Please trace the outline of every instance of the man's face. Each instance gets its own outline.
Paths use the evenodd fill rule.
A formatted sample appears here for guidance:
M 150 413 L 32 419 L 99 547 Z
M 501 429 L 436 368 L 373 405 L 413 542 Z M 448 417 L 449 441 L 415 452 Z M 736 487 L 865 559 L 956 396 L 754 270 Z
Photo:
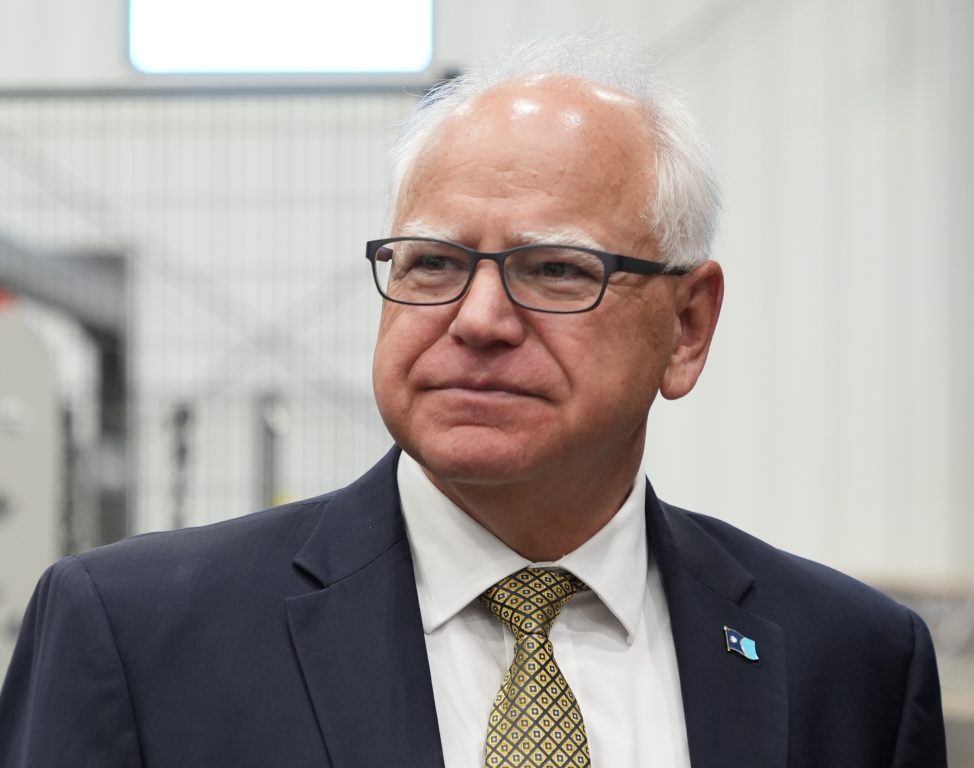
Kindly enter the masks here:
M 460 302 L 443 306 L 384 305 L 374 363 L 374 386 L 380 412 L 395 440 L 424 466 L 435 482 L 493 484 L 529 481 L 542 474 L 589 472 L 618 461 L 640 461 L 646 415 L 664 377 L 680 333 L 677 278 L 615 274 L 600 305 L 592 312 L 573 315 L 542 314 L 513 306 L 505 294 L 496 265 L 481 262 L 466 296 Z M 653 144 L 639 107 L 624 96 L 573 78 L 538 78 L 501 85 L 481 96 L 471 108 L 445 122 L 404 182 L 396 210 L 393 235 L 436 236 L 487 252 L 539 241 L 592 245 L 606 251 L 650 259 L 658 257 L 646 232 Z

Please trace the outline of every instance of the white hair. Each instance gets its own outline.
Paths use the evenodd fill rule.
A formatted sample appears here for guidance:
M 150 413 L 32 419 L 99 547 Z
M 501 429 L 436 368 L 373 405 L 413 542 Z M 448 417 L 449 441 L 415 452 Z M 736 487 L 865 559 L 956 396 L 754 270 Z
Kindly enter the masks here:
M 567 35 L 524 44 L 435 87 L 424 96 L 411 116 L 404 122 L 390 154 L 391 168 L 390 198 L 394 207 L 403 183 L 443 120 L 490 88 L 510 80 L 544 74 L 572 76 L 603 85 L 633 97 L 646 109 L 656 147 L 653 163 L 655 189 L 647 189 L 647 222 L 662 260 L 671 266 L 690 267 L 709 258 L 720 205 L 720 191 L 710 151 L 697 125 L 678 92 L 662 80 L 657 63 L 637 49 L 614 39 L 582 35 Z

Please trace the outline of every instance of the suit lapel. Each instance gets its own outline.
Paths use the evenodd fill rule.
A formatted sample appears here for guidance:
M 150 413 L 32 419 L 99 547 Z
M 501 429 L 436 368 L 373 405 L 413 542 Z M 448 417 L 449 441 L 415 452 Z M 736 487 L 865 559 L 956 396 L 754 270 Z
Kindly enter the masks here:
M 410 553 L 401 516 L 395 479 L 396 451 L 391 453 L 362 479 L 334 496 L 324 511 L 321 522 L 295 560 L 295 564 L 322 585 L 322 589 L 286 600 L 291 635 L 331 763 L 336 768 L 389 765 L 431 768 L 444 765 Z
M 659 503 L 650 488 L 647 493 L 647 516 L 651 548 L 660 568 L 668 603 L 680 677 L 692 768 L 726 768 L 759 766 L 784 766 L 787 761 L 788 703 L 784 637 L 780 626 L 742 607 L 746 595 L 754 588 L 754 578 L 722 547 L 683 512 Z M 759 660 L 753 663 L 737 653 L 727 653 L 724 635 L 725 625 L 756 641 Z
M 321 522 L 295 559 L 295 565 L 322 586 L 319 590 L 287 599 L 287 613 L 292 639 L 333 768 L 355 768 L 366 765 L 442 768 L 443 760 L 411 558 L 400 509 L 395 477 L 398 452 L 394 450 L 364 477 L 328 501 Z M 780 627 L 743 606 L 755 579 L 722 547 L 683 512 L 659 503 L 650 487 L 647 492 L 647 518 L 651 549 L 660 569 L 668 603 L 680 677 L 692 768 L 723 768 L 786 765 L 788 708 L 784 637 Z M 760 660 L 753 662 L 725 650 L 723 628 L 726 624 L 756 641 Z

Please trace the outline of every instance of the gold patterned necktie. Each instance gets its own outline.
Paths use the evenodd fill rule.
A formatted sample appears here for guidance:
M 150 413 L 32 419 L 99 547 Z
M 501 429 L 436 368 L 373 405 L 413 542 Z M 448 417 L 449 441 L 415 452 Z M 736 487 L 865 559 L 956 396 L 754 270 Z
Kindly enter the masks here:
M 561 609 L 576 592 L 587 589 L 585 584 L 569 573 L 526 568 L 500 581 L 480 596 L 480 601 L 512 631 L 515 640 L 514 659 L 500 687 L 489 718 L 486 743 L 486 768 L 547 768 L 558 766 L 591 767 L 589 749 L 580 707 L 556 663 L 549 632 Z

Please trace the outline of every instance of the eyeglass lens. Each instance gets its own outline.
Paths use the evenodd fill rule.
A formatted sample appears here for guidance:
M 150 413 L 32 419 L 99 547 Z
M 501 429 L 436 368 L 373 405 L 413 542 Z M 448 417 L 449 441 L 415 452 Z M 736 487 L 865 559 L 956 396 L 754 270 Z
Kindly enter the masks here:
M 511 295 L 517 302 L 531 308 L 553 311 L 576 311 L 590 307 L 598 300 L 604 284 L 605 266 L 597 256 L 582 250 L 563 246 L 539 246 L 517 250 L 507 255 L 503 263 L 504 280 Z M 377 283 L 390 299 L 412 303 L 444 303 L 458 298 L 468 285 L 474 261 L 464 250 L 450 244 L 417 240 L 404 240 L 381 246 L 376 253 L 375 262 Z

